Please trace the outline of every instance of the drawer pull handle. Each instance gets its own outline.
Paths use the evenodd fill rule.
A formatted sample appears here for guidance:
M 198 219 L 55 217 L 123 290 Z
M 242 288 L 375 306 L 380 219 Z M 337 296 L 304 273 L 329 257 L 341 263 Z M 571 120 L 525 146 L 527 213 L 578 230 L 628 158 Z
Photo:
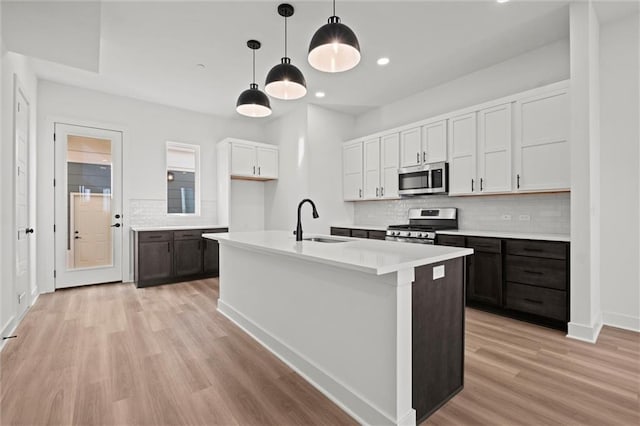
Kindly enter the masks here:
M 149 236 L 150 239 L 155 239 L 162 238 L 162 236 L 155 235 L 157 236 Z
M 534 275 L 544 275 L 544 273 L 539 271 L 525 270 L 523 272 Z
M 543 304 L 543 302 L 539 300 L 530 299 L 528 298 L 524 298 L 524 301 L 535 304 Z
M 524 251 L 531 252 L 543 252 L 543 250 L 541 249 L 527 248 L 523 248 Z

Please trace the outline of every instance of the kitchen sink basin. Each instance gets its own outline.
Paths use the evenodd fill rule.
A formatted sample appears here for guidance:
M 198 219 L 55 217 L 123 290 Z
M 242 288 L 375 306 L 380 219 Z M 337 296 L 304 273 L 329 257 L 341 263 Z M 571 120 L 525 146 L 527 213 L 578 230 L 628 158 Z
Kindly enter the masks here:
M 335 239 L 331 238 L 315 237 L 311 237 L 309 238 L 303 238 L 304 241 L 309 241 L 325 243 L 336 243 L 347 242 L 348 240 Z

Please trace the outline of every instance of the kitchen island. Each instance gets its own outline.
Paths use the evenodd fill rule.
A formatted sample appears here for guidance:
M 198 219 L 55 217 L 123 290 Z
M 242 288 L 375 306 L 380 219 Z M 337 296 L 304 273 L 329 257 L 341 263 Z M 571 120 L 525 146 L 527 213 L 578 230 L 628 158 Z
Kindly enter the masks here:
M 473 253 L 472 249 L 321 236 L 296 242 L 294 236 L 284 231 L 207 234 L 202 236 L 217 240 L 220 245 L 220 294 L 218 310 L 246 331 L 362 424 L 415 424 L 429 415 L 462 389 L 464 358 L 464 257 Z

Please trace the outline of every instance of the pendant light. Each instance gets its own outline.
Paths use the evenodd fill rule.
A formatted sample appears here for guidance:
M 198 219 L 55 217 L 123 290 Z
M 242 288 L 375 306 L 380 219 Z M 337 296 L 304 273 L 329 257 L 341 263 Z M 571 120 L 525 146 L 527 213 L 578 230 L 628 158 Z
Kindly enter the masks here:
M 281 60 L 281 63 L 273 67 L 268 73 L 265 84 L 265 90 L 267 94 L 278 99 L 291 100 L 298 99 L 304 96 L 307 92 L 305 79 L 302 73 L 296 66 L 292 65 L 289 57 L 287 57 L 287 18 L 294 14 L 294 9 L 292 5 L 288 4 L 280 4 L 277 9 L 279 14 L 285 18 L 285 31 L 284 56 Z
M 248 40 L 247 45 L 253 52 L 253 83 L 249 85 L 251 87 L 241 93 L 237 101 L 236 110 L 239 114 L 251 117 L 264 117 L 269 116 L 272 112 L 269 99 L 267 95 L 258 89 L 258 86 L 255 82 L 255 51 L 261 47 L 261 43 L 256 40 Z
M 354 32 L 347 26 L 341 23 L 339 17 L 335 15 L 335 0 L 333 0 L 333 15 L 328 19 L 328 23 L 319 28 L 312 38 L 309 47 L 308 60 L 311 66 L 318 70 L 326 72 L 334 73 L 346 71 L 353 68 L 359 63 L 361 58 L 359 42 Z

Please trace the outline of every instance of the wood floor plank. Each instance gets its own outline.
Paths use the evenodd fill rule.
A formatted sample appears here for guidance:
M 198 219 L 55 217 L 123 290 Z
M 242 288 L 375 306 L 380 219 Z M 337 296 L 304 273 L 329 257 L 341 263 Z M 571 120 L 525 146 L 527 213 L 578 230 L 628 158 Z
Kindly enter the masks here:
M 0 425 L 354 425 L 354 420 L 291 369 L 217 311 L 218 280 L 210 279 L 139 289 L 130 284 L 114 284 L 70 289 L 40 296 L 15 332 L 19 337 L 8 342 L 0 356 Z M 467 308 L 465 389 L 423 423 L 430 425 L 630 425 L 640 424 L 640 334 L 604 326 L 597 345 L 568 339 L 563 333 Z

